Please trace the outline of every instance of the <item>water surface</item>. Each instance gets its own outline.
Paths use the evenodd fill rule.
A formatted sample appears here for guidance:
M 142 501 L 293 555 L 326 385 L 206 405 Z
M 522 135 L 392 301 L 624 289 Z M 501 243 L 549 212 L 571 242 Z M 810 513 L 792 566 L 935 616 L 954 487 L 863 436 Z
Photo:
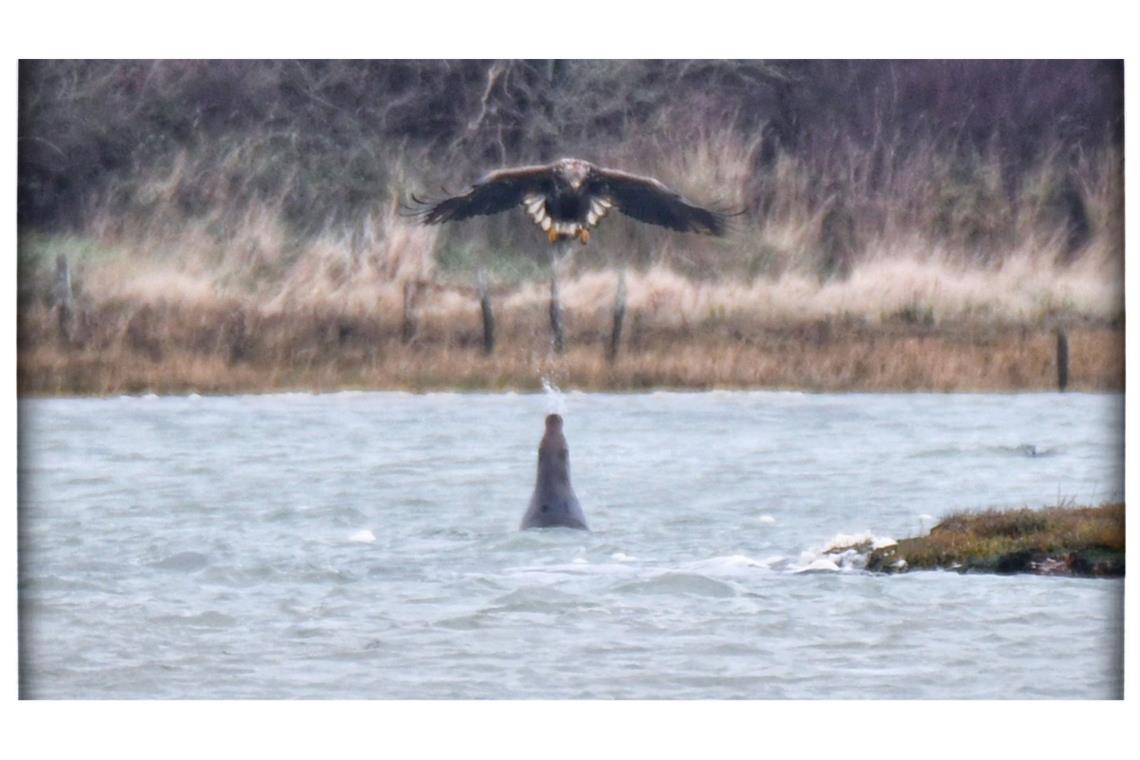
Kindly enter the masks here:
M 865 573 L 856 558 L 822 553 L 845 534 L 886 540 L 924 532 L 941 516 L 956 509 L 1100 502 L 1123 494 L 1123 398 L 1118 395 L 887 395 L 714 392 L 694 393 L 524 395 L 359 393 L 248 396 L 21 400 L 20 511 L 21 695 L 42 698 L 1112 698 L 1121 697 L 1122 581 L 918 572 L 891 577 Z M 530 494 L 544 415 L 556 407 L 565 415 L 574 485 L 593 530 L 516 531 Z

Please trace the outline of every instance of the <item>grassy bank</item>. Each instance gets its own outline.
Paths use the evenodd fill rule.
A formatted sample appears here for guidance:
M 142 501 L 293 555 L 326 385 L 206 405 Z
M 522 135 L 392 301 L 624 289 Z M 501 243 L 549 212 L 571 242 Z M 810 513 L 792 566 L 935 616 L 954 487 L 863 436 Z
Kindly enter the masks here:
M 82 342 L 70 343 L 59 336 L 54 313 L 44 310 L 23 318 L 18 365 L 18 388 L 24 394 L 227 393 L 283 390 L 394 389 L 539 389 L 543 374 L 563 387 L 587 390 L 635 390 L 651 388 L 793 388 L 820 391 L 875 391 L 898 390 L 981 391 L 1043 390 L 1056 388 L 1056 336 L 1044 329 L 894 324 L 871 326 L 855 322 L 824 320 L 779 326 L 741 326 L 733 322 L 665 328 L 629 312 L 619 355 L 607 358 L 608 332 L 602 320 L 567 312 L 567 352 L 552 356 L 541 307 L 505 313 L 500 318 L 495 354 L 484 355 L 477 305 L 462 320 L 420 322 L 410 342 L 403 343 L 400 322 L 318 313 L 267 315 L 239 310 L 205 313 L 172 306 L 147 308 L 110 307 L 81 315 Z M 1123 330 L 1091 325 L 1069 330 L 1070 388 L 1093 391 L 1123 390 Z
M 1092 256 L 1068 266 L 1017 256 L 988 269 L 912 254 L 883 255 L 859 266 L 846 279 L 821 281 L 805 273 L 787 272 L 777 277 L 698 279 L 661 264 L 625 270 L 625 310 L 617 356 L 608 358 L 620 273 L 607 266 L 572 260 L 560 283 L 567 351 L 562 357 L 551 354 L 548 284 L 536 279 L 513 281 L 491 275 L 490 300 L 494 317 L 495 352 L 485 355 L 479 296 L 472 277 L 439 272 L 430 253 L 433 231 L 390 220 L 384 240 L 366 255 L 355 256 L 329 239 L 296 252 L 270 237 L 222 259 L 180 237 L 168 255 L 78 238 L 37 238 L 21 241 L 21 303 L 18 318 L 18 381 L 21 394 L 212 393 L 359 388 L 442 389 L 537 389 L 543 374 L 572 388 L 626 390 L 655 387 L 979 391 L 1043 390 L 1057 388 L 1057 327 L 1066 329 L 1072 390 L 1122 391 L 1124 367 L 1122 293 L 1113 258 Z M 60 310 L 51 261 L 70 261 L 71 309 Z
M 1124 575 L 1125 521 L 1123 502 L 1092 507 L 1060 507 L 1003 511 L 965 512 L 951 515 L 933 528 L 927 536 L 901 540 L 896 545 L 875 549 L 869 555 L 867 566 L 872 571 L 893 572 L 928 569 L 953 569 L 962 572 L 1030 573 L 1084 576 L 1120 576 Z

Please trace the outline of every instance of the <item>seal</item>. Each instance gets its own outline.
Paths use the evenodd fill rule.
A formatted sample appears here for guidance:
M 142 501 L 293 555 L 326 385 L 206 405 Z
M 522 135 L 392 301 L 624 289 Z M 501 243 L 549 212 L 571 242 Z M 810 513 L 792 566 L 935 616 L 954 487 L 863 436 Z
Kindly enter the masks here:
M 527 510 L 520 525 L 520 530 L 543 527 L 565 527 L 588 530 L 585 517 L 570 482 L 568 445 L 562 431 L 563 421 L 559 414 L 549 414 L 545 421 L 545 433 L 539 445 L 536 484 Z

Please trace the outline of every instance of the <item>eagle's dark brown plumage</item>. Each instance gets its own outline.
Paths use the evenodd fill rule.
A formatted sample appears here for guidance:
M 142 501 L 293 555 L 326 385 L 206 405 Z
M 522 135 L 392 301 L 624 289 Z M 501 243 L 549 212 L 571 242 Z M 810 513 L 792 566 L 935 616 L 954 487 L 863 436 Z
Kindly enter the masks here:
M 425 224 L 437 224 L 505 211 L 521 205 L 535 223 L 545 231 L 551 243 L 576 238 L 584 244 L 588 241 L 590 228 L 597 226 L 612 208 L 636 220 L 680 231 L 721 236 L 726 232 L 727 214 L 693 204 L 655 179 L 600 167 L 579 159 L 565 158 L 551 164 L 519 167 L 491 172 L 475 183 L 467 193 L 435 202 L 412 199 L 424 207 L 416 213 Z

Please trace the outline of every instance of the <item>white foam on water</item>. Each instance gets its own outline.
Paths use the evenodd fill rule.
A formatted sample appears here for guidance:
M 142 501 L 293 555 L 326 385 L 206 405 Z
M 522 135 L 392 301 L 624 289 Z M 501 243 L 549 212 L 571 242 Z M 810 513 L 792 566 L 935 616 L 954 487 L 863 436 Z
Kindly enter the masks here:
M 842 566 L 831 559 L 823 558 L 816 558 L 806 565 L 797 568 L 791 571 L 796 574 L 815 573 L 836 573 L 842 571 Z
M 636 561 L 637 558 L 628 555 L 622 552 L 616 552 L 611 555 L 611 558 L 617 561 L 622 562 L 627 562 Z
M 350 542 L 359 543 L 371 543 L 375 541 L 376 537 L 372 531 L 367 529 L 363 529 L 352 534 L 348 539 Z
M 762 571 L 771 570 L 773 562 L 783 559 L 779 557 L 761 561 L 744 555 L 726 555 L 684 563 L 681 567 L 684 571 L 697 572 L 708 575 L 738 575 Z
M 876 549 L 894 545 L 898 542 L 890 537 L 874 535 L 870 530 L 846 535 L 842 533 L 838 534 L 822 547 L 821 552 L 834 551 L 863 544 L 870 543 L 872 549 Z
M 757 522 L 764 524 L 774 524 L 777 522 L 773 516 L 765 514 L 757 517 Z
M 890 537 L 874 535 L 870 530 L 857 533 L 839 533 L 821 547 L 813 547 L 801 552 L 798 564 L 791 568 L 792 573 L 815 572 L 857 572 L 866 569 L 867 551 L 895 545 L 897 541 Z

